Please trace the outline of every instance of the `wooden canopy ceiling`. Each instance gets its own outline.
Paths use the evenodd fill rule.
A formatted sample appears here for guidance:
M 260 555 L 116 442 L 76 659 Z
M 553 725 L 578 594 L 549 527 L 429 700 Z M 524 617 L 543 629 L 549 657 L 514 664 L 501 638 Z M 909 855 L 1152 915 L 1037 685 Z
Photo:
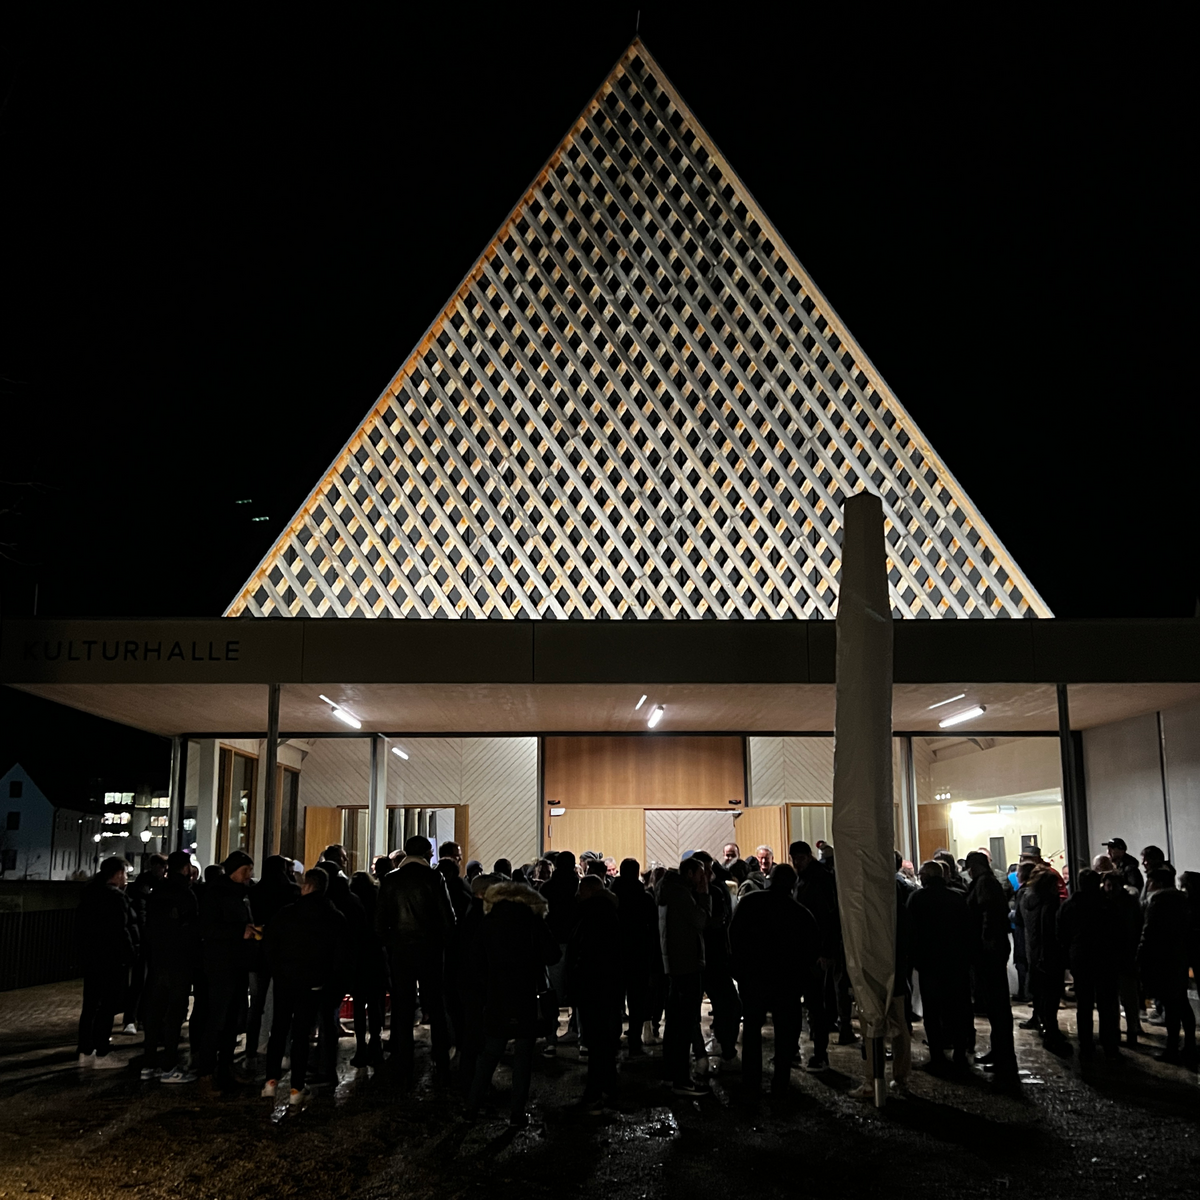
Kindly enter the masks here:
M 887 526 L 891 602 L 897 616 L 1049 616 L 1045 605 L 640 41 L 634 41 L 226 614 L 490 618 L 761 617 L 829 618 L 837 608 L 842 507 L 847 496 L 865 487 L 882 495 Z

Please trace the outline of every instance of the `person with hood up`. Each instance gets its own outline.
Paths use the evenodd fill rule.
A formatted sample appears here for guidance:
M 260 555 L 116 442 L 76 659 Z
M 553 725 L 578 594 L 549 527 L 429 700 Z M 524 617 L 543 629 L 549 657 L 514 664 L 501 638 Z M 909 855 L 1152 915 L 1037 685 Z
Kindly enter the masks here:
M 925 1033 L 930 1055 L 928 1070 L 935 1075 L 948 1073 L 951 1067 L 945 1052 L 950 1051 L 954 1068 L 960 1075 L 969 1072 L 967 1056 L 975 1043 L 970 984 L 970 927 L 965 896 L 948 886 L 943 863 L 932 860 L 922 863 L 919 874 L 921 887 L 909 896 L 906 907 L 909 920 L 909 952 L 912 965 L 918 975 Z
M 190 853 L 176 850 L 166 860 L 168 873 L 154 888 L 147 901 L 145 940 L 149 970 L 146 984 L 144 1057 L 141 1080 L 159 1079 L 162 1083 L 181 1084 L 193 1082 L 197 1076 L 178 1067 L 178 1050 L 182 1026 L 187 1016 L 189 995 L 196 970 L 199 951 L 199 907 L 192 885 Z
M 1196 1022 L 1187 994 L 1189 937 L 1191 913 L 1187 894 L 1174 888 L 1174 869 L 1165 866 L 1152 869 L 1147 876 L 1145 914 L 1137 955 L 1137 961 L 1147 995 L 1163 1003 L 1167 1039 L 1165 1049 L 1156 1056 L 1158 1061 L 1196 1068 Z M 1182 1050 L 1180 1044 L 1181 1027 L 1183 1034 Z
M 431 1047 L 435 1071 L 445 1077 L 449 1072 L 449 1040 L 444 981 L 446 951 L 455 931 L 455 918 L 443 877 L 430 866 L 434 848 L 428 839 L 416 834 L 404 843 L 405 856 L 396 870 L 387 875 L 381 884 L 375 930 L 388 949 L 392 983 L 392 1030 L 393 1062 L 403 1077 L 411 1080 L 415 1068 L 413 1026 L 418 1001 L 429 1018 Z
M 1093 1018 L 1095 1010 L 1099 1016 L 1099 1042 L 1107 1057 L 1118 1057 L 1120 1053 L 1119 1001 L 1117 963 L 1110 951 L 1110 944 L 1117 915 L 1111 896 L 1102 891 L 1100 874 L 1090 869 L 1080 871 L 1077 890 L 1060 908 L 1057 921 L 1057 933 L 1062 957 L 1069 967 L 1075 986 L 1078 1040 L 1081 1057 L 1094 1053 Z
M 290 860 L 280 855 L 271 855 L 264 862 L 261 878 L 250 887 L 248 897 L 253 921 L 260 935 L 268 923 L 283 908 L 299 899 L 302 890 L 295 880 Z M 261 937 L 251 941 L 249 951 L 250 1003 L 245 1045 L 245 1067 L 253 1071 L 257 1064 L 263 1016 L 271 980 L 270 966 Z
M 1073 1051 L 1060 1027 L 1058 1013 L 1064 989 L 1065 958 L 1058 936 L 1057 923 L 1061 905 L 1057 875 L 1048 869 L 1037 866 L 1031 876 L 1029 886 L 1023 891 L 1020 917 L 1025 930 L 1030 987 L 1033 998 L 1033 1013 L 1030 1021 L 1021 1024 L 1041 1031 L 1044 1046 L 1053 1052 L 1068 1057 Z
M 801 1025 L 802 999 L 813 986 L 822 987 L 815 964 L 820 950 L 820 933 L 813 915 L 793 898 L 796 879 L 793 867 L 778 863 L 772 872 L 768 889 L 743 896 L 735 910 L 730 931 L 734 975 L 740 988 L 744 1016 L 742 1034 L 742 1082 L 749 1099 L 762 1091 L 762 1028 L 769 1012 L 773 1015 L 775 1039 L 774 1068 L 771 1089 L 776 1095 L 787 1091 L 791 1065 L 798 1053 Z M 823 1057 L 824 1047 L 817 1051 Z
M 688 1051 L 695 1029 L 699 1026 L 703 993 L 702 975 L 705 964 L 704 932 L 711 917 L 710 873 L 705 862 L 693 857 L 682 861 L 678 870 L 668 870 L 656 888 L 656 900 L 658 905 L 660 945 L 668 984 L 665 1030 L 663 1040 L 664 1072 L 676 1095 L 691 1097 L 708 1095 L 707 1088 L 693 1081 Z
M 626 858 L 620 863 L 619 874 L 612 884 L 611 893 L 619 902 L 620 945 L 616 960 L 617 972 L 628 1016 L 627 1053 L 630 1058 L 644 1057 L 643 1039 L 649 1019 L 651 976 L 653 957 L 659 953 L 657 911 L 654 900 L 641 881 L 639 862 L 633 858 Z
M 509 1124 L 519 1128 L 528 1123 L 526 1108 L 530 1086 L 534 1046 L 539 1024 L 539 996 L 544 987 L 547 967 L 558 962 L 561 952 L 546 919 L 548 905 L 544 897 L 529 885 L 501 879 L 484 890 L 478 944 L 486 973 L 482 1017 L 484 1039 L 468 1095 L 467 1116 L 477 1115 L 509 1039 L 515 1042 Z
M 333 1000 L 340 997 L 349 966 L 350 940 L 346 919 L 328 900 L 329 877 L 325 871 L 315 868 L 306 872 L 300 899 L 277 912 L 265 932 L 264 942 L 275 985 L 273 1017 L 267 1048 L 267 1080 L 261 1096 L 274 1099 L 282 1072 L 282 1058 L 291 1035 L 291 1082 L 289 1103 L 299 1105 L 307 1098 L 308 1065 L 313 1027 L 333 1010 Z
M 137 954 L 135 919 L 125 895 L 126 863 L 123 858 L 111 857 L 102 862 L 96 874 L 84 889 L 76 920 L 77 945 L 84 976 L 83 999 L 78 1031 L 78 1066 L 120 1070 L 127 1064 L 110 1055 L 113 1020 L 125 997 L 131 966 Z
M 577 899 L 577 918 L 567 944 L 567 985 L 570 992 L 579 998 L 581 1028 L 587 1031 L 587 1077 L 581 1105 L 594 1115 L 599 1115 L 615 1093 L 621 1017 L 621 975 L 617 968 L 621 954 L 621 929 L 617 898 L 611 895 L 598 875 L 588 875 L 581 881 Z
M 559 1008 L 570 1002 L 564 979 L 566 945 L 575 921 L 575 902 L 579 885 L 579 877 L 573 852 L 564 849 L 555 855 L 553 873 L 540 890 L 549 907 L 547 920 L 550 931 L 561 952 L 549 974 L 550 989 L 555 993 Z M 559 1040 L 557 1021 L 548 1032 L 543 1054 L 547 1057 L 555 1057 Z M 578 1029 L 577 1014 L 572 1014 L 568 1027 L 568 1034 L 572 1034 L 572 1026 Z
M 207 991 L 206 1024 L 201 1045 L 199 1072 L 202 1080 L 214 1080 L 220 1088 L 250 1081 L 235 1071 L 233 1062 L 237 1038 L 245 1023 L 250 960 L 249 947 L 256 935 L 248 899 L 248 886 L 253 868 L 253 859 L 243 851 L 235 850 L 222 862 L 220 873 L 207 882 L 199 900 L 203 972 Z

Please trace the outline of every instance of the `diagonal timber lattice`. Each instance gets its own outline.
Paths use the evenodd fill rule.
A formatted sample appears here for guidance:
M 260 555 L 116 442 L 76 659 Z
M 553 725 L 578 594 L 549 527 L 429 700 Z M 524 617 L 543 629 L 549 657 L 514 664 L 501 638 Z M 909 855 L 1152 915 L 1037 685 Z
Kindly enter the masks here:
M 229 609 L 227 615 L 508 618 L 831 618 L 836 612 L 842 503 L 863 487 L 881 494 L 886 512 L 891 601 L 896 615 L 922 617 L 1050 616 L 1048 610 L 639 41 L 635 41 L 295 519 Z

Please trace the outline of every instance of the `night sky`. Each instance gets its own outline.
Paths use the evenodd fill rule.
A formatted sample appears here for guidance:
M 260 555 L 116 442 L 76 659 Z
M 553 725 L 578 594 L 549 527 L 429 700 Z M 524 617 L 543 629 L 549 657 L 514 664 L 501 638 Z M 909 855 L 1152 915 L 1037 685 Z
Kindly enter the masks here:
M 353 12 L 215 21 L 210 10 L 139 12 L 135 21 L 43 8 L 4 36 L 0 153 L 4 216 L 0 471 L 5 501 L 0 602 L 6 615 L 43 616 L 216 616 L 232 600 L 633 36 L 637 4 L 563 6 L 431 5 L 399 22 Z M 878 18 L 878 9 L 642 4 L 643 39 L 1051 608 L 1062 617 L 1193 616 L 1200 591 L 1192 523 L 1196 402 L 1185 364 L 1186 160 L 1174 114 L 1186 110 L 1172 57 L 1184 31 L 1081 26 L 1007 12 Z

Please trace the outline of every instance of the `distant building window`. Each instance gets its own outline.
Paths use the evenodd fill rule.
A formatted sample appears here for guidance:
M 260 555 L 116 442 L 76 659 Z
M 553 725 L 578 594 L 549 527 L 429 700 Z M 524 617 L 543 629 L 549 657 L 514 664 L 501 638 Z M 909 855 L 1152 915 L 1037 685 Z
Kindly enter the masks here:
M 23 794 L 23 780 L 10 780 L 9 785 L 9 798 L 22 798 Z
M 9 831 L 15 831 L 19 830 L 21 813 L 18 811 L 11 811 L 7 813 L 6 829 Z
M 0 851 L 0 872 L 16 871 L 17 863 L 17 850 L 14 848 L 7 848 Z

